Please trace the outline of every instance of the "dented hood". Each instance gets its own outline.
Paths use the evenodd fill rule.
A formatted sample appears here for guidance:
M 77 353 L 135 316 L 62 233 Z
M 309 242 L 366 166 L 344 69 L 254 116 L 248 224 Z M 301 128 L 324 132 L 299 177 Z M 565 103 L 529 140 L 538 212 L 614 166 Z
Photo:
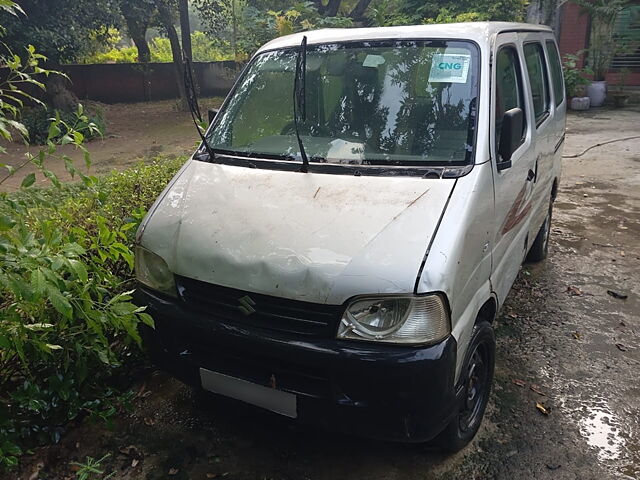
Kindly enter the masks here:
M 428 245 L 455 181 L 451 179 L 428 179 L 408 177 L 372 177 L 290 172 L 247 168 L 207 163 L 191 160 L 155 206 L 143 227 L 140 243 L 163 258 L 174 273 L 214 284 L 260 293 L 319 303 L 340 304 L 350 297 L 363 294 L 412 292 Z

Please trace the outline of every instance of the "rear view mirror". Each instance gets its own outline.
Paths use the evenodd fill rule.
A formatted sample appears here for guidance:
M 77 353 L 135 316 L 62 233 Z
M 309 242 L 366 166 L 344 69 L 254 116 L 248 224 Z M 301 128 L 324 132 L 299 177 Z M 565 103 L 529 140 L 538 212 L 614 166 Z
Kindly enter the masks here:
M 219 109 L 210 109 L 209 108 L 208 113 L 209 124 L 211 124 L 217 115 L 219 111 Z
M 511 158 L 514 152 L 521 144 L 524 118 L 522 109 L 518 108 L 513 108 L 504 113 L 502 120 L 500 139 L 498 150 L 499 160 L 497 164 L 498 171 L 511 167 Z

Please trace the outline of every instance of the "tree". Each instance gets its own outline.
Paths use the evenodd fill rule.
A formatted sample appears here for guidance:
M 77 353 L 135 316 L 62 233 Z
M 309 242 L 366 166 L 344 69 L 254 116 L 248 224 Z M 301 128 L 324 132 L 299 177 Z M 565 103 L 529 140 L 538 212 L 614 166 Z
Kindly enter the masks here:
M 138 52 L 138 61 L 143 64 L 151 61 L 151 55 L 149 45 L 146 39 L 146 31 L 153 25 L 157 15 L 157 10 L 154 0 L 120 0 L 119 5 L 120 11 L 125 21 L 127 27 L 127 31 L 137 48 Z
M 165 30 L 170 41 L 173 61 L 175 68 L 176 78 L 179 95 L 181 100 L 180 105 L 182 109 L 187 109 L 185 88 L 183 80 L 184 70 L 184 66 L 179 37 L 178 36 L 175 26 L 177 14 L 177 6 L 173 0 L 154 0 L 159 16 L 160 22 Z
M 527 3 L 527 0 L 441 0 L 437 1 L 411 0 L 374 0 L 368 14 L 372 24 L 378 26 L 406 24 L 437 23 L 445 23 L 467 21 L 523 21 Z
M 212 37 L 220 47 L 226 48 L 230 46 L 236 59 L 245 58 L 253 53 L 260 46 L 275 37 L 295 32 L 319 28 L 344 27 L 352 26 L 353 22 L 351 18 L 340 15 L 332 16 L 320 13 L 321 1 L 311 2 L 293 2 L 289 0 L 191 0 L 194 6 L 200 14 L 206 33 Z
M 620 42 L 617 46 L 613 34 L 616 20 L 619 14 L 624 8 L 630 4 L 630 0 L 575 0 L 575 3 L 581 6 L 583 14 L 588 14 L 590 18 L 590 44 L 588 50 L 588 62 L 594 74 L 594 80 L 599 81 L 604 81 L 616 51 L 624 48 L 624 42 Z
M 21 50 L 30 44 L 34 45 L 37 51 L 46 56 L 50 63 L 57 64 L 73 62 L 84 56 L 102 42 L 106 42 L 109 34 L 108 28 L 120 26 L 119 10 L 112 0 L 20 0 L 19 5 L 25 13 L 9 19 L 8 14 L 0 12 L 0 23 L 5 25 L 6 33 L 3 41 L 15 51 Z
M 193 56 L 192 53 L 191 36 L 191 32 L 189 15 L 188 0 L 179 0 L 179 11 L 181 32 L 182 44 L 182 49 L 186 60 L 191 61 Z
M 102 43 L 106 43 L 109 37 L 109 28 L 118 25 L 120 18 L 112 0 L 20 0 L 21 11 L 18 15 L 14 16 L 4 9 L 0 11 L 0 24 L 4 25 L 5 35 L 3 41 L 13 52 L 22 52 L 31 44 L 37 51 L 48 59 L 45 65 L 54 65 L 77 60 Z M 67 80 L 59 75 L 49 75 L 46 80 L 47 101 L 55 108 L 70 111 L 75 110 L 79 100 L 67 87 Z

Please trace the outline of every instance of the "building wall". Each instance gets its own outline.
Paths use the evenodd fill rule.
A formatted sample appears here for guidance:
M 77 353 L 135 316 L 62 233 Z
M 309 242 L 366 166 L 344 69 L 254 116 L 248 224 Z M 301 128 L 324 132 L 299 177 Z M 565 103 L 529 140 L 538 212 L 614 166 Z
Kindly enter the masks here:
M 170 63 L 149 63 L 147 64 L 103 64 L 81 65 L 65 65 L 55 68 L 67 74 L 71 82 L 71 90 L 81 99 L 88 99 L 108 103 L 149 101 L 179 97 L 174 64 Z M 240 66 L 232 62 L 193 62 L 194 78 L 202 96 L 226 95 L 231 88 L 240 70 Z
M 563 57 L 566 54 L 576 54 L 580 51 L 588 48 L 589 44 L 590 19 L 588 14 L 582 14 L 581 7 L 571 2 L 565 2 L 561 8 L 560 17 L 560 26 L 558 34 L 558 43 L 560 52 Z M 640 72 L 634 71 L 629 74 L 625 81 L 626 85 L 631 86 L 640 86 Z M 606 78 L 610 85 L 618 85 L 621 75 L 616 72 L 610 72 Z M 579 66 L 583 66 L 584 58 L 582 58 Z

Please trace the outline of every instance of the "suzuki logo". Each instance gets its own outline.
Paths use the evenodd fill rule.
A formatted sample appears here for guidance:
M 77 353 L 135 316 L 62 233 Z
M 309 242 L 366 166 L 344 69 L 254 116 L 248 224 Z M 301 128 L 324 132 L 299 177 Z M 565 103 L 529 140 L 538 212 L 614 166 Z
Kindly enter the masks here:
M 246 316 L 253 314 L 256 310 L 253 308 L 256 302 L 247 295 L 243 297 L 238 300 L 239 304 L 237 308 Z

